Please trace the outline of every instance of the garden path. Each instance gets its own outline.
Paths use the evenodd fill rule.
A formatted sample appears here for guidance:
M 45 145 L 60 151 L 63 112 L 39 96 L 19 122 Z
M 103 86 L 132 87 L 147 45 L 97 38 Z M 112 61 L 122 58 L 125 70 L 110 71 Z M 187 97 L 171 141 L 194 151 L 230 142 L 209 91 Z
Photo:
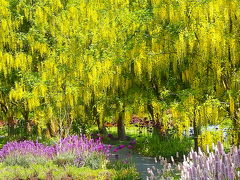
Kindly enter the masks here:
M 147 168 L 152 168 L 152 166 L 154 166 L 158 169 L 161 169 L 161 167 L 160 163 L 156 163 L 154 158 L 150 157 L 146 157 L 138 154 L 137 153 L 132 151 L 127 148 L 126 147 L 122 149 L 117 152 L 113 152 L 113 149 L 117 147 L 112 147 L 111 155 L 110 160 L 115 160 L 117 155 L 118 157 L 118 159 L 129 160 L 130 160 L 135 164 L 136 168 L 140 174 L 140 178 L 143 180 L 146 180 L 147 175 L 148 177 Z

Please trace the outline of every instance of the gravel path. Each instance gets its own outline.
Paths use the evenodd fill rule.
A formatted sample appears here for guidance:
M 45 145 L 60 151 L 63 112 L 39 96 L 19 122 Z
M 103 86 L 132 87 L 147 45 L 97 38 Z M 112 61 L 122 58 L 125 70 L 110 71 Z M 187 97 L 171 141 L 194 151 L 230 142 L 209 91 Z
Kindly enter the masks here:
M 135 153 L 130 150 L 126 148 L 124 148 L 115 153 L 113 151 L 110 152 L 112 152 L 110 160 L 115 160 L 117 155 L 118 160 L 119 159 L 131 159 L 132 161 L 135 165 L 137 169 L 140 174 L 140 178 L 143 180 L 146 180 L 146 176 L 148 175 L 147 170 L 147 168 L 152 168 L 150 167 L 155 166 L 157 168 L 161 168 L 160 164 L 159 163 L 155 163 L 155 159 L 151 157 L 145 157 Z M 115 148 L 113 146 L 112 150 Z

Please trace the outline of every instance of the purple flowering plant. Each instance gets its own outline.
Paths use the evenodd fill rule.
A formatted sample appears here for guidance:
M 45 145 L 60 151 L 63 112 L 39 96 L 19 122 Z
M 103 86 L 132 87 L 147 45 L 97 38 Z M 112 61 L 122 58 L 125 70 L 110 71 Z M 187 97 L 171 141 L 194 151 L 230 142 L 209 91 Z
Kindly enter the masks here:
M 28 166 L 31 164 L 43 164 L 51 161 L 56 164 L 61 166 L 70 165 L 79 166 L 77 167 L 83 166 L 87 166 L 95 169 L 103 167 L 107 162 L 110 147 L 105 145 L 98 139 L 97 140 L 89 139 L 84 136 L 71 136 L 62 139 L 54 145 L 50 146 L 46 146 L 40 143 L 31 141 L 9 142 L 3 146 L 3 147 L 0 151 L 0 161 L 9 165 L 13 165 Z
M 99 138 L 98 140 L 89 139 L 84 136 L 69 136 L 69 137 L 62 139 L 57 143 L 55 147 L 56 149 L 56 156 L 54 157 L 54 161 L 59 165 L 74 165 L 79 167 L 80 166 L 88 166 L 94 169 L 100 168 L 106 165 L 107 159 L 109 155 L 109 151 L 110 147 L 103 144 L 102 143 Z
M 203 152 L 199 147 L 198 153 L 192 150 L 188 155 L 189 156 L 184 156 L 184 159 L 182 163 L 175 163 L 173 158 L 171 158 L 173 163 L 169 163 L 165 158 L 161 157 L 159 159 L 160 164 L 164 167 L 160 170 L 154 167 L 152 168 L 148 168 L 148 174 L 149 172 L 148 180 L 159 179 L 173 179 L 178 173 L 178 179 L 185 180 L 194 180 L 198 179 L 205 180 L 215 179 L 224 180 L 226 179 L 231 180 L 240 179 L 240 149 L 235 146 L 232 147 L 228 153 L 225 152 L 222 144 L 220 142 L 216 145 L 213 144 L 213 150 L 214 151 L 210 152 L 207 146 L 207 152 Z
M 40 143 L 31 141 L 23 141 L 19 142 L 13 141 L 15 142 L 9 142 L 3 146 L 3 147 L 0 151 L 0 162 L 4 162 L 8 165 L 17 165 L 28 166 L 32 163 L 36 164 L 40 164 L 44 163 L 52 158 L 56 152 L 54 147 L 52 146 L 46 146 Z

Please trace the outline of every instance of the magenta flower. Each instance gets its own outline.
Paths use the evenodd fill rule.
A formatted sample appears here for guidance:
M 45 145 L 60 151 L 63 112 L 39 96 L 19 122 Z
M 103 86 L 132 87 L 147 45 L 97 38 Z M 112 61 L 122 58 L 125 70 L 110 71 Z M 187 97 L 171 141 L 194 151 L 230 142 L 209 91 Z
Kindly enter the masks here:
M 112 151 L 114 152 L 118 152 L 119 150 L 119 148 L 116 148 Z
M 124 145 L 121 145 L 117 148 L 122 149 L 127 146 Z
M 133 149 L 134 147 L 132 145 L 128 145 L 128 149 Z
M 30 154 L 34 155 L 48 158 L 52 158 L 56 151 L 54 146 L 46 146 L 40 143 L 31 141 L 22 141 L 18 142 L 14 141 L 15 142 L 9 142 L 3 146 L 3 147 L 0 151 L 0 158 L 2 162 L 8 155 L 18 154 L 25 155 L 30 155 Z
M 136 140 L 132 140 L 132 142 L 131 140 L 129 144 L 131 145 L 135 145 L 136 144 Z

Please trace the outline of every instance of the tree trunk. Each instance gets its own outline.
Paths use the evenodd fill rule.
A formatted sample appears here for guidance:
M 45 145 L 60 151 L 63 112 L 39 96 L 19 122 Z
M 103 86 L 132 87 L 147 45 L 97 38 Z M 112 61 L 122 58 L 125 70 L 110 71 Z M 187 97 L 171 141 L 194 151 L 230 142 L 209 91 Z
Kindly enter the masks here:
M 13 117 L 11 114 L 11 112 L 9 112 L 9 108 L 8 107 L 4 102 L 0 101 L 0 107 L 2 111 L 5 115 L 5 116 L 7 119 L 8 132 L 8 136 L 12 136 L 16 133 L 14 133 L 15 128 L 14 125 L 15 125 Z
M 232 105 L 230 100 L 230 105 L 227 109 L 228 112 L 232 120 L 233 129 L 232 138 L 231 144 L 234 145 L 235 145 L 239 146 L 240 144 L 240 128 L 239 124 L 240 125 L 238 121 L 239 121 L 240 117 L 240 113 L 239 104 L 240 101 L 238 100 L 237 102 L 239 103 L 233 102 L 233 103 Z M 233 105 L 233 110 L 231 110 L 231 108 Z M 232 98 L 234 98 L 233 96 Z M 238 98 L 239 100 L 239 97 Z
M 194 135 L 193 133 L 194 139 L 194 149 L 197 153 L 198 152 L 199 142 L 199 136 L 198 138 L 199 134 L 200 136 L 201 130 L 196 121 L 196 109 L 194 109 L 193 122 L 193 129 Z
M 118 137 L 121 141 L 122 140 L 126 137 L 125 131 L 124 120 L 124 114 L 125 110 L 122 110 L 119 114 L 119 116 L 117 122 Z
M 24 119 L 24 127 L 22 136 L 25 138 L 27 138 L 29 135 L 30 134 L 29 129 L 30 128 L 29 125 L 29 112 L 28 111 L 24 111 L 22 114 Z
M 161 135 L 160 131 L 161 127 L 159 119 L 160 119 L 159 116 L 156 118 L 156 121 L 155 119 L 153 107 L 150 101 L 147 105 L 148 112 L 150 113 L 152 119 L 153 125 L 153 131 L 152 136 L 155 136 L 156 135 L 160 137 Z
M 8 129 L 8 136 L 13 136 L 14 134 L 14 128 L 15 130 L 14 125 L 14 120 L 12 116 L 8 117 L 7 119 L 8 123 L 7 121 Z
M 101 123 L 99 116 L 96 116 L 95 119 L 97 123 L 99 133 L 102 134 L 108 134 L 106 127 L 105 128 L 104 123 Z
M 194 149 L 197 153 L 198 149 L 198 143 L 199 145 L 198 140 L 198 136 L 196 122 L 195 117 L 193 121 L 193 125 L 194 139 Z
M 108 134 L 107 131 L 106 126 L 105 128 L 103 121 L 102 124 L 99 116 L 99 115 L 97 111 L 97 109 L 94 105 L 93 110 L 93 115 L 98 127 L 98 130 L 100 134 Z
M 51 124 L 49 121 L 46 125 L 50 135 L 50 137 L 54 137 L 54 133 L 52 129 Z
M 234 116 L 231 118 L 233 118 L 233 122 L 234 134 L 234 138 L 233 142 L 237 142 L 235 143 L 234 143 L 238 148 L 240 144 L 240 130 L 238 120 L 239 119 L 236 112 L 235 114 L 234 112 Z
M 99 132 L 102 134 L 108 134 L 106 127 L 104 126 L 104 122 L 102 126 L 99 126 Z

